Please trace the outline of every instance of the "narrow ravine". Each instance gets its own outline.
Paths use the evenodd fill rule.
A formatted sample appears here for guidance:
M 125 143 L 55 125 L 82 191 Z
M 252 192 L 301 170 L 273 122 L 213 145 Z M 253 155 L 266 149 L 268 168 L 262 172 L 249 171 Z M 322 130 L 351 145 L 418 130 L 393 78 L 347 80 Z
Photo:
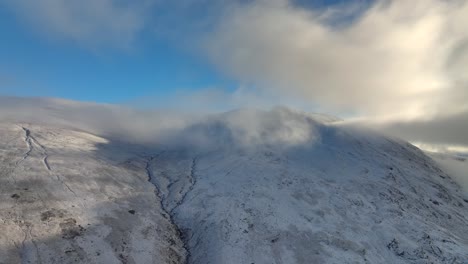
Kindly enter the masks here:
M 52 169 L 50 165 L 48 160 L 49 158 L 49 154 L 45 146 L 40 143 L 32 134 L 30 129 L 23 126 L 21 127 L 25 133 L 24 137 L 24 141 L 26 142 L 28 147 L 28 151 L 24 154 L 22 160 L 16 163 L 18 165 L 29 157 L 33 151 L 39 152 L 42 156 L 42 162 L 46 170 L 52 175 L 71 193 L 76 197 L 79 197 L 74 190 L 57 174 L 52 172 Z
M 43 157 L 42 160 L 43 163 L 45 168 L 50 171 L 52 169 L 51 168 L 48 162 L 48 158 L 49 156 L 45 147 L 36 140 L 32 135 L 30 129 L 27 128 L 22 126 L 23 127 L 21 127 L 25 134 L 23 139 L 26 144 L 27 144 L 28 150 L 23 155 L 22 159 L 18 161 L 16 165 L 18 165 L 27 159 L 31 154 L 34 150 L 36 150 L 41 153 Z M 38 150 L 35 146 L 39 147 Z
M 33 148 L 30 136 L 30 130 L 24 127 L 21 127 L 25 134 L 23 139 L 26 144 L 28 148 L 28 149 L 23 155 L 21 159 L 16 162 L 16 166 L 20 165 L 21 163 L 27 159 L 33 150 Z
M 24 237 L 19 248 L 18 248 L 20 256 L 22 260 L 31 258 L 35 260 L 35 263 L 41 264 L 42 263 L 39 249 L 37 244 L 35 234 L 34 236 L 32 232 L 33 226 L 28 222 L 23 223 L 17 219 L 19 229 L 24 233 Z M 31 136 L 31 132 L 27 127 L 20 126 L 24 133 L 23 140 L 26 143 L 27 149 L 21 158 L 16 163 L 15 169 L 28 159 L 36 149 L 35 145 L 39 146 L 43 150 L 38 152 L 44 154 L 45 150 L 42 145 L 36 143 L 34 138 Z M 37 197 L 42 203 L 43 208 L 48 208 L 47 205 L 38 193 Z M 50 167 L 45 163 L 47 169 L 50 171 Z M 15 212 L 18 205 L 15 201 Z M 19 199 L 20 196 L 16 194 L 16 199 Z M 45 159 L 48 157 L 45 155 Z M 16 180 L 15 183 L 16 186 Z
M 182 204 L 184 203 L 188 194 L 193 190 L 194 186 L 196 183 L 196 179 L 195 174 L 197 163 L 197 158 L 193 158 L 192 161 L 190 169 L 189 178 L 189 182 L 188 180 L 189 186 L 186 192 L 182 194 L 182 198 L 178 201 L 177 202 L 175 207 L 174 207 L 170 210 L 171 214 Z M 170 190 L 169 186 L 168 187 Z
M 145 160 L 145 170 L 148 178 L 148 182 L 154 186 L 156 196 L 158 197 L 161 209 L 163 211 L 163 215 L 170 223 L 174 228 L 179 239 L 182 243 L 182 246 L 185 252 L 184 259 L 182 263 L 187 264 L 191 262 L 189 262 L 191 254 L 190 250 L 186 242 L 184 233 L 182 232 L 181 228 L 177 225 L 175 221 L 174 222 L 173 210 L 168 211 L 164 203 L 164 198 L 162 194 L 159 186 L 153 180 L 153 173 L 151 169 L 153 161 L 155 160 L 157 156 L 151 156 Z

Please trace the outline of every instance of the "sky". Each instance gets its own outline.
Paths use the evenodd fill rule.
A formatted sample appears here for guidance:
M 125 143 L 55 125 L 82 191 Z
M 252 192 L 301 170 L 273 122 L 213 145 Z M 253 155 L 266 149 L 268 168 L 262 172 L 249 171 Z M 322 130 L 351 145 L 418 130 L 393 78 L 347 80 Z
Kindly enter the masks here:
M 87 0 L 77 1 L 55 0 L 5 0 L 0 3 L 0 95 L 56 97 L 82 101 L 124 104 L 157 108 L 167 106 L 184 108 L 226 110 L 238 107 L 265 107 L 283 105 L 308 111 L 331 113 L 356 122 L 365 121 L 411 141 L 450 146 L 468 146 L 468 7 L 467 0 L 356 0 L 352 1 L 336 0 L 197 0 L 175 1 L 153 0 Z
M 89 24 L 85 24 L 87 10 L 78 10 L 66 1 L 8 1 L 0 3 L 0 30 L 2 37 L 0 44 L 0 92 L 5 95 L 59 97 L 76 100 L 112 103 L 120 103 L 139 97 L 166 95 L 177 89 L 196 89 L 217 86 L 230 88 L 234 85 L 229 79 L 222 76 L 204 60 L 197 58 L 197 55 L 151 32 L 151 28 L 146 29 L 141 26 L 130 27 L 112 26 L 115 22 L 120 20 L 118 11 L 110 10 L 116 1 L 83 1 L 77 4 L 91 8 L 99 2 L 105 7 L 95 13 Z M 137 15 L 139 11 L 132 10 L 128 12 Z M 100 16 L 110 16 L 101 20 Z
M 176 4 L 171 1 L 147 0 L 139 1 L 103 0 L 89 0 L 72 2 L 60 0 L 42 0 L 36 1 L 18 0 L 8 0 L 0 2 L 0 30 L 3 39 L 0 43 L 0 94 L 7 95 L 57 97 L 77 100 L 110 103 L 122 103 L 147 97 L 160 98 L 201 90 L 205 93 L 214 89 L 226 92 L 232 92 L 246 85 L 244 81 L 222 71 L 201 50 L 202 35 L 213 29 L 213 25 L 220 22 L 219 16 L 234 5 L 241 5 L 249 1 L 221 1 L 191 0 Z M 311 8 L 332 6 L 343 2 L 339 0 L 297 1 L 296 5 Z

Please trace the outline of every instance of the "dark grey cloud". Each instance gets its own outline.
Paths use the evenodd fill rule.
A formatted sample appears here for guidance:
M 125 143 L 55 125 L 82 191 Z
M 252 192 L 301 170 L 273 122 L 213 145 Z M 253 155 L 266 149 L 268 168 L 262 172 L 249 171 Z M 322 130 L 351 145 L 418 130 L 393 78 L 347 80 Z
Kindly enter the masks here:
M 468 147 L 468 111 L 462 112 L 450 115 L 434 117 L 427 120 L 415 120 L 404 122 L 391 122 L 379 126 L 382 130 L 414 142 L 420 142 L 430 144 L 441 145 L 464 146 Z

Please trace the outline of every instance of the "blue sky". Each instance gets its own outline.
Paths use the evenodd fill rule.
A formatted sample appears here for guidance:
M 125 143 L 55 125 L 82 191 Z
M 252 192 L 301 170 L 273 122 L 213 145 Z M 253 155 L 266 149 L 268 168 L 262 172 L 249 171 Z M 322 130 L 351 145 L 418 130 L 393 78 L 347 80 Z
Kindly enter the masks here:
M 193 90 L 210 87 L 221 87 L 225 89 L 231 89 L 236 83 L 225 77 L 206 61 L 190 51 L 148 32 L 140 34 L 131 47 L 123 49 L 112 47 L 100 47 L 96 48 L 83 46 L 76 42 L 37 32 L 20 17 L 11 10 L 0 8 L 0 30 L 2 37 L 0 44 L 0 93 L 5 95 L 57 97 L 79 100 L 114 103 L 119 103 L 146 96 L 166 96 L 177 90 Z
M 0 95 L 56 97 L 78 100 L 112 103 L 123 103 L 147 96 L 163 98 L 171 95 L 180 90 L 187 91 L 195 91 L 201 89 L 214 88 L 229 92 L 246 83 L 225 73 L 205 56 L 199 54 L 190 44 L 184 43 L 186 39 L 172 36 L 187 34 L 203 34 L 212 29 L 212 25 L 205 27 L 190 27 L 186 25 L 206 19 L 208 24 L 217 22 L 213 14 L 222 12 L 223 5 L 228 2 L 219 1 L 215 4 L 207 0 L 187 1 L 187 6 L 172 3 L 151 5 L 150 12 L 144 13 L 148 18 L 142 28 L 133 32 L 131 44 L 123 48 L 108 43 L 90 44 L 65 32 L 68 28 L 61 28 L 59 33 L 50 23 L 65 23 L 70 21 L 49 20 L 35 13 L 27 13 L 26 11 L 31 2 L 21 0 L 16 2 L 7 0 L 7 4 L 0 5 L 0 32 L 2 36 L 0 43 Z M 340 0 L 316 0 L 312 6 L 309 2 L 296 0 L 296 5 L 317 8 L 344 2 Z M 64 1 L 44 0 L 41 9 L 52 8 Z M 86 14 L 79 14 L 74 22 L 81 23 Z M 43 13 L 47 16 L 47 10 L 36 10 Z M 27 17 L 39 17 L 34 20 Z
M 199 100 L 198 104 L 228 105 L 232 107 L 285 104 L 292 107 L 344 116 L 376 116 L 387 119 L 418 118 L 428 113 L 438 115 L 450 108 L 451 113 L 465 110 L 467 48 L 465 25 L 467 1 L 418 0 L 411 2 L 401 0 L 355 0 L 317 0 L 313 1 L 293 0 L 197 0 L 175 1 L 147 0 L 136 1 L 122 0 L 85 0 L 77 1 L 55 0 L 5 0 L 0 3 L 0 94 L 7 95 L 57 97 L 78 100 L 111 103 L 137 102 L 142 98 L 152 98 L 157 105 L 168 98 L 177 101 L 176 95 L 196 95 L 184 101 Z
M 346 117 L 396 124 L 397 131 L 413 141 L 422 141 L 456 145 L 467 145 L 468 103 L 468 27 L 468 1 L 424 0 L 205 0 L 166 1 L 162 0 L 82 0 L 78 1 L 56 0 L 0 0 L 0 95 L 55 97 L 105 103 L 120 103 L 155 108 L 166 106 L 198 110 L 203 109 L 221 111 L 244 107 L 269 108 L 276 105 Z

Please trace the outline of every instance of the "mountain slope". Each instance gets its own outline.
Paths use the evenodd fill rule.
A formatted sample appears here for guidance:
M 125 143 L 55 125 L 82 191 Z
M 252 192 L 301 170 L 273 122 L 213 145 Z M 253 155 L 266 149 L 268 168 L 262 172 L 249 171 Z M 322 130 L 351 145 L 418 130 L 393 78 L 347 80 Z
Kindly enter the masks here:
M 153 186 L 149 184 L 145 168 L 148 158 L 143 156 L 128 163 L 126 157 L 131 156 L 123 150 L 114 156 L 109 149 L 106 157 L 97 151 L 99 144 L 106 144 L 107 140 L 87 133 L 56 128 L 52 129 L 30 124 L 0 124 L 1 139 L 0 166 L 0 217 L 2 221 L 0 225 L 0 263 L 181 263 L 185 258 L 186 253 L 176 227 L 170 221 L 160 206 Z
M 155 160 L 157 174 L 153 181 L 162 190 L 166 208 L 173 212 L 175 220 L 180 228 L 186 232 L 186 241 L 191 250 L 190 261 L 194 263 L 466 263 L 468 259 L 468 200 L 464 200 L 458 185 L 429 158 L 412 145 L 365 131 L 310 122 L 313 139 L 304 144 L 279 146 L 267 144 L 238 148 L 241 143 L 229 138 L 225 141 L 236 143 L 209 151 L 182 153 L 178 151 L 165 153 Z M 218 129 L 221 136 L 226 136 L 224 129 Z M 218 138 L 216 131 L 211 137 Z M 190 184 L 189 190 L 183 186 Z
M 458 185 L 434 161 L 411 144 L 367 130 L 340 125 L 335 118 L 306 114 L 280 108 L 271 111 L 241 110 L 180 123 L 171 128 L 146 117 L 146 122 L 136 122 L 120 131 L 116 123 L 122 117 L 93 105 L 96 116 L 106 115 L 106 123 L 93 121 L 93 116 L 79 116 L 79 123 L 73 115 L 67 119 L 56 114 L 69 106 L 47 102 L 35 107 L 40 109 L 39 121 L 32 120 L 11 110 L 1 124 L 0 151 L 0 219 L 0 263 L 299 263 L 468 263 L 468 200 Z M 166 126 L 165 131 L 151 129 L 159 126 Z M 130 136 L 124 137 L 129 130 L 135 132 Z M 144 131 L 144 137 L 139 138 L 139 131 Z

